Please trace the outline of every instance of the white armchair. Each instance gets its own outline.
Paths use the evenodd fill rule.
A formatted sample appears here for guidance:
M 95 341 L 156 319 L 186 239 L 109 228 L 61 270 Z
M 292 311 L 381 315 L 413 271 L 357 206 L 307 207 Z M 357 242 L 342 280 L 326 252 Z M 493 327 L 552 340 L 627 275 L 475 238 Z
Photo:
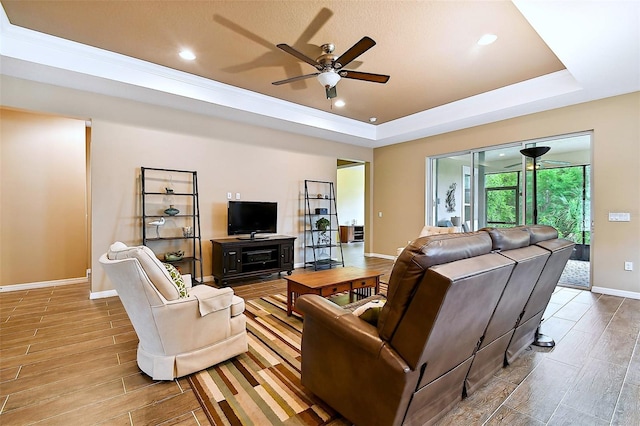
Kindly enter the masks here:
M 115 243 L 99 260 L 117 291 L 139 339 L 137 361 L 140 369 L 155 380 L 170 380 L 199 371 L 247 351 L 246 320 L 244 299 L 234 295 L 231 288 L 219 289 L 205 285 L 192 286 L 188 275 L 185 283 L 188 295 L 182 298 L 168 271 L 147 246 L 128 247 L 121 243 Z

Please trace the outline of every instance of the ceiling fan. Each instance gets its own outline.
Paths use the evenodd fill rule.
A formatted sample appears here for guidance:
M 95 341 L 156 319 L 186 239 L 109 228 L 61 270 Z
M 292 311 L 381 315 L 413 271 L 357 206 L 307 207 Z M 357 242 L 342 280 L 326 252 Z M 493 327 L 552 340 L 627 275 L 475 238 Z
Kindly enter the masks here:
M 571 163 L 567 161 L 551 160 L 538 160 L 536 163 L 538 169 L 541 168 L 557 166 L 559 167 L 563 166 L 567 166 L 571 165 Z M 505 168 L 512 168 L 518 166 L 518 167 L 522 166 L 522 162 L 517 162 L 519 163 L 516 163 L 505 166 Z
M 342 69 L 377 43 L 369 37 L 365 36 L 348 50 L 340 56 L 334 55 L 335 46 L 331 43 L 321 45 L 322 53 L 315 61 L 287 44 L 278 44 L 277 47 L 299 59 L 315 67 L 319 72 L 290 78 L 271 83 L 277 85 L 285 84 L 301 80 L 310 78 L 315 76 L 323 87 L 325 87 L 327 99 L 335 98 L 337 94 L 335 86 L 339 82 L 341 78 L 347 78 L 379 83 L 386 83 L 391 76 Z

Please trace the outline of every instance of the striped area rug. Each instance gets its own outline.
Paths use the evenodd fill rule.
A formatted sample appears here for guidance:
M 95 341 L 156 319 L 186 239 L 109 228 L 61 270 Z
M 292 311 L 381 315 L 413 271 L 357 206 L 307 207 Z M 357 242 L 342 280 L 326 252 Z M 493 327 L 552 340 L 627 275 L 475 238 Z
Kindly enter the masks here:
M 282 294 L 246 301 L 247 328 L 249 344 L 249 352 L 190 376 L 189 380 L 204 410 L 213 425 L 350 425 L 347 421 L 302 386 L 300 380 L 300 349 L 302 329 L 302 321 L 295 313 L 290 317 L 286 317 L 286 296 Z

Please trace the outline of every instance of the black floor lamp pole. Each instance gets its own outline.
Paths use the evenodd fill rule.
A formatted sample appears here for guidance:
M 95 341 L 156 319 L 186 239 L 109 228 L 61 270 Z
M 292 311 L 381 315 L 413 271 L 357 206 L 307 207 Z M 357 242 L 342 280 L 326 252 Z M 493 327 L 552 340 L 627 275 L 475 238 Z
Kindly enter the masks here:
M 551 147 L 541 146 L 539 147 L 524 148 L 519 152 L 526 157 L 532 158 L 533 164 L 532 200 L 533 208 L 533 225 L 538 223 L 537 189 L 537 159 L 547 153 Z M 540 332 L 540 326 L 539 324 L 536 330 L 535 337 L 533 344 L 534 345 L 542 347 L 554 347 L 555 343 L 552 338 L 541 333 Z
M 533 191 L 532 195 L 533 213 L 533 224 L 537 224 L 538 222 L 537 194 L 537 159 L 548 152 L 551 147 L 541 146 L 539 147 L 532 147 L 523 149 L 519 152 L 526 157 L 532 158 L 533 164 Z

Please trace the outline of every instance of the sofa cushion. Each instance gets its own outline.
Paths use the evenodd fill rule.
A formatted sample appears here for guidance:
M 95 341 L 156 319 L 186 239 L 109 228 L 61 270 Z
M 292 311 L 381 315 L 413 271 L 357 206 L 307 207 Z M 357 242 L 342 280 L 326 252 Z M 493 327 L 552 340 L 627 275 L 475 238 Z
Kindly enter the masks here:
M 137 259 L 149 279 L 164 298 L 168 300 L 175 300 L 179 298 L 179 294 L 177 289 L 173 282 L 169 273 L 162 263 L 155 255 L 152 250 L 145 246 L 129 247 L 119 241 L 110 246 L 107 256 L 109 260 L 120 260 L 132 258 Z
M 164 266 L 168 271 L 172 281 L 179 293 L 179 298 L 184 298 L 188 297 L 187 288 L 182 276 L 178 270 L 171 264 L 167 263 L 163 263 Z
M 492 242 L 489 233 L 482 231 L 472 233 L 446 234 L 435 235 L 419 238 L 407 246 L 399 256 L 392 270 L 388 285 L 387 302 L 381 311 L 377 326 L 381 337 L 386 340 L 390 340 L 409 303 L 424 275 L 426 270 L 432 266 L 451 262 L 490 253 L 492 248 Z
M 527 225 L 526 228 L 528 229 L 530 236 L 530 245 L 536 244 L 541 241 L 544 241 L 553 239 L 558 238 L 558 234 L 557 230 L 553 227 L 546 225 Z
M 502 251 L 516 249 L 529 246 L 530 242 L 530 235 L 527 227 L 514 227 L 512 228 L 484 228 L 483 230 L 489 233 L 492 240 L 492 250 L 497 251 Z

